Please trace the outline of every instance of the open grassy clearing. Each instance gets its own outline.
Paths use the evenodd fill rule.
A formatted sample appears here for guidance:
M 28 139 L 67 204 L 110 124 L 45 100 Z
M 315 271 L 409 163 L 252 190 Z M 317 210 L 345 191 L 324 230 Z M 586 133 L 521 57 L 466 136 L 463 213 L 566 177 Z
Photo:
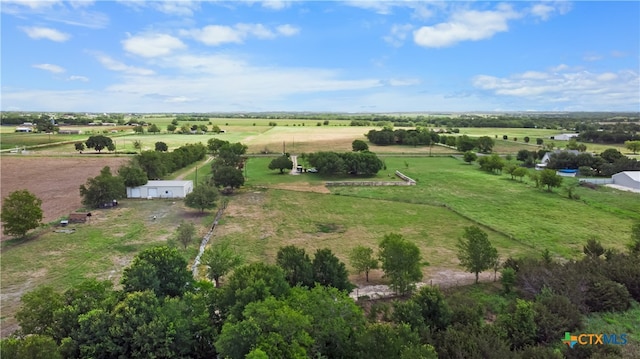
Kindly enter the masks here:
M 386 233 L 399 233 L 419 246 L 425 260 L 434 268 L 458 268 L 455 253 L 455 241 L 462 235 L 464 227 L 474 223 L 442 207 L 419 204 L 411 204 L 391 201 L 366 199 L 307 192 L 286 191 L 273 189 L 261 189 L 236 196 L 232 199 L 216 232 L 215 241 L 229 240 L 250 261 L 262 261 L 273 263 L 278 249 L 286 245 L 294 245 L 304 248 L 311 254 L 321 248 L 330 248 L 348 266 L 348 252 L 358 244 L 377 248 L 378 243 Z M 532 249 L 505 236 L 489 230 L 489 237 L 503 255 L 531 253 Z M 425 274 L 429 273 L 430 268 L 425 266 Z
M 62 291 L 88 278 L 109 279 L 117 284 L 124 268 L 128 265 L 137 252 L 152 245 L 166 243 L 173 235 L 177 226 L 181 220 L 194 221 L 200 235 L 204 234 L 206 226 L 211 224 L 211 216 L 202 216 L 192 210 L 185 210 L 182 201 L 160 200 L 122 200 L 117 208 L 105 210 L 93 210 L 90 223 L 71 225 L 64 229 L 75 229 L 75 233 L 56 233 L 52 227 L 35 238 L 24 240 L 12 240 L 2 242 L 2 261 L 0 262 L 2 315 L 2 335 L 11 328 L 16 329 L 13 315 L 18 308 L 20 298 L 24 293 L 44 284 L 51 286 Z M 193 244 L 185 253 L 185 257 L 192 260 L 195 256 L 196 248 Z M 155 215 L 157 220 L 151 219 Z
M 508 176 L 492 175 L 481 171 L 475 166 L 450 158 L 417 158 L 405 159 L 389 158 L 385 161 L 390 170 L 397 168 L 418 181 L 418 186 L 393 188 L 387 187 L 364 188 L 350 187 L 332 188 L 332 192 L 357 197 L 385 199 L 407 203 L 424 203 L 445 205 L 473 220 L 496 229 L 540 251 L 548 249 L 556 255 L 569 258 L 581 255 L 582 246 L 589 238 L 596 238 L 606 246 L 622 249 L 629 239 L 631 224 L 640 218 L 640 194 L 605 189 L 593 190 L 582 188 L 576 190 L 582 200 L 569 200 L 556 189 L 551 193 L 537 189 L 530 183 L 510 180 Z M 409 164 L 409 169 L 404 166 L 404 160 Z

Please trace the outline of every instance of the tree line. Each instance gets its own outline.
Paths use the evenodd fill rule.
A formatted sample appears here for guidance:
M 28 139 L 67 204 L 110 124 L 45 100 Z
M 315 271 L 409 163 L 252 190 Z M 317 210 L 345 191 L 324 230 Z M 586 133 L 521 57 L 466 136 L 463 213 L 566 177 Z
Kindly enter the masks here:
M 584 316 L 590 313 L 627 310 L 640 296 L 640 222 L 632 225 L 632 237 L 625 252 L 605 248 L 596 240 L 590 240 L 583 247 L 584 257 L 574 261 L 556 262 L 550 252 L 544 250 L 538 258 L 508 258 L 502 263 L 483 231 L 476 227 L 467 227 L 457 245 L 460 262 L 468 271 L 476 273 L 490 268 L 501 272 L 501 291 L 486 294 L 504 304 L 475 300 L 464 291 L 442 291 L 436 287 L 424 286 L 416 290 L 409 286 L 402 297 L 389 301 L 354 300 L 348 297 L 349 284 L 344 264 L 328 249 L 318 249 L 312 261 L 302 248 L 291 246 L 279 248 L 275 265 L 258 262 L 244 265 L 229 243 L 216 243 L 203 258 L 208 277 L 217 283 L 194 279 L 187 269 L 187 260 L 174 248 L 162 246 L 143 250 L 124 271 L 120 289 L 116 290 L 111 282 L 89 279 L 61 293 L 46 285 L 24 295 L 21 308 L 16 317 L 22 329 L 0 342 L 0 356 L 16 358 L 102 358 L 125 357 L 188 358 L 220 357 L 225 358 L 487 358 L 611 358 L 621 356 L 620 345 L 581 345 L 571 348 L 561 343 L 565 332 L 579 331 L 585 327 Z M 392 284 L 401 286 L 419 280 L 415 266 L 420 267 L 420 254 L 415 245 L 396 234 L 387 234 L 379 244 L 378 259 Z M 372 251 L 353 250 L 350 259 L 371 257 Z M 357 270 L 376 267 L 370 258 L 361 262 Z

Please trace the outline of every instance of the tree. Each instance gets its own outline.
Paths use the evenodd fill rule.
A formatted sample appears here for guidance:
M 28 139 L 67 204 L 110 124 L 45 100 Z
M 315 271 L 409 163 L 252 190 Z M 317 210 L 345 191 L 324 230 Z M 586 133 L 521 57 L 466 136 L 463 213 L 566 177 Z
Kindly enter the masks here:
M 163 177 L 168 171 L 168 164 L 165 157 L 163 157 L 164 154 L 159 152 L 153 151 L 145 151 L 135 156 L 135 160 L 138 165 L 142 168 L 147 175 L 148 179 L 159 179 Z
M 530 137 L 526 136 L 524 138 L 524 142 L 527 143 L 531 142 L 530 141 Z
M 290 288 L 286 280 L 283 270 L 278 266 L 270 265 L 260 262 L 256 262 L 237 268 L 228 279 L 222 289 L 220 301 L 221 309 L 222 313 L 232 315 L 237 319 L 243 318 L 243 310 L 250 302 L 261 301 L 272 296 L 276 298 L 281 298 L 289 293 Z
M 238 266 L 243 262 L 243 257 L 235 252 L 230 246 L 230 242 L 219 242 L 212 245 L 204 251 L 201 263 L 208 267 L 207 272 L 208 277 L 215 282 L 216 288 L 220 286 L 220 278 L 222 277 Z
M 540 184 L 543 186 L 547 186 L 547 191 L 551 192 L 553 187 L 558 187 L 561 185 L 563 178 L 555 173 L 555 171 L 549 169 L 545 169 L 540 172 Z
M 470 151 L 466 151 L 464 154 L 464 158 L 463 156 L 464 161 L 470 164 L 475 161 L 477 160 L 477 156 L 474 152 Z
M 359 274 L 363 272 L 365 273 L 366 282 L 368 282 L 368 277 L 370 270 L 379 268 L 378 260 L 373 256 L 374 249 L 360 245 L 353 248 L 349 256 L 351 265 Z
M 213 175 L 212 179 L 215 186 L 219 187 L 223 187 L 232 189 L 234 188 L 238 188 L 244 184 L 244 177 L 241 170 L 231 166 L 217 166 L 213 171 Z
M 62 359 L 63 357 L 60 353 L 57 343 L 50 336 L 40 335 L 31 335 L 23 338 L 9 338 L 0 340 L 0 357 L 5 358 L 18 358 L 41 359 Z
M 485 153 L 491 153 L 492 149 L 495 144 L 494 140 L 488 136 L 482 136 L 477 139 L 477 146 L 480 152 Z
M 103 149 L 108 147 L 109 145 L 113 145 L 113 142 L 111 138 L 103 135 L 95 135 L 97 136 L 93 136 L 89 137 L 85 143 L 87 148 L 92 148 L 99 152 Z
M 170 248 L 166 246 L 159 246 L 144 250 L 137 255 L 130 266 L 124 270 L 121 283 L 126 292 L 153 290 L 158 297 L 173 296 L 181 296 L 193 281 L 192 273 L 187 270 L 187 262 L 179 252 L 174 248 Z
M 583 246 L 583 253 L 589 257 L 594 259 L 598 258 L 605 253 L 605 250 L 601 243 L 595 239 L 594 240 L 593 238 L 588 240 L 586 245 Z
M 138 125 L 134 127 L 133 130 L 136 133 L 143 134 L 144 132 L 144 127 L 142 125 Z
M 613 163 L 620 159 L 624 157 L 624 155 L 616 149 L 612 148 L 610 148 L 603 151 L 599 156 L 609 163 Z
M 93 178 L 88 179 L 86 185 L 80 185 L 80 195 L 83 197 L 82 204 L 91 208 L 99 208 L 100 206 L 118 199 L 125 197 L 126 193 L 126 189 L 123 177 L 111 175 L 110 167 L 106 166 L 101 170 L 100 175 Z
M 462 135 L 462 136 L 456 138 L 456 146 L 459 151 L 462 152 L 470 151 L 471 150 L 477 146 L 478 140 L 474 138 L 472 138 L 466 135 Z
M 193 191 L 185 196 L 185 205 L 191 208 L 199 209 L 201 213 L 206 209 L 212 209 L 216 207 L 216 202 L 218 198 L 218 190 L 214 187 L 208 184 L 203 183 L 195 187 Z
M 134 139 L 133 144 L 134 149 L 139 150 L 141 153 L 142 149 L 142 142 L 139 140 L 135 140 Z
M 285 302 L 272 297 L 262 301 L 249 303 L 244 310 L 243 315 L 246 319 L 234 318 L 236 320 L 228 320 L 224 325 L 221 332 L 216 341 L 216 345 L 222 357 L 236 359 L 246 358 L 253 351 L 252 357 L 256 355 L 257 350 L 263 351 L 268 358 L 305 358 L 310 357 L 308 351 L 313 343 L 313 338 L 308 334 L 312 327 L 310 318 L 299 311 L 293 309 Z
M 511 174 L 515 177 L 516 177 L 520 178 L 520 182 L 524 181 L 523 180 L 523 177 L 527 175 L 529 171 L 524 167 L 517 167 L 516 170 L 515 168 Z
M 0 214 L 0 218 L 3 224 L 3 233 L 9 235 L 20 237 L 24 236 L 28 231 L 38 227 L 43 217 L 43 212 L 41 208 L 42 200 L 38 198 L 33 194 L 26 190 L 19 190 L 11 193 L 3 200 L 2 211 Z
M 369 149 L 368 144 L 364 141 L 357 139 L 352 142 L 352 151 L 357 152 L 368 151 Z
M 126 187 L 135 187 L 145 185 L 148 181 L 147 175 L 142 168 L 132 163 L 128 165 L 120 167 L 118 171 L 118 175 L 122 178 Z
M 423 286 L 417 293 L 412 296 L 411 301 L 417 304 L 422 318 L 423 318 L 425 323 L 433 330 L 445 330 L 450 323 L 452 318 L 452 311 L 445 299 L 444 296 L 438 287 Z
M 171 133 L 173 133 L 177 128 L 177 126 L 173 124 L 169 124 L 168 126 L 167 124 L 167 131 Z
M 227 141 L 221 140 L 217 138 L 212 138 L 207 141 L 207 147 L 209 151 L 212 155 L 217 155 L 220 148 L 224 145 L 230 143 Z
M 183 244 L 185 249 L 189 244 L 193 242 L 195 231 L 195 225 L 191 222 L 186 222 L 182 221 L 178 227 L 176 231 L 176 236 L 178 241 Z
M 84 150 L 85 148 L 85 147 L 84 143 L 80 142 L 78 142 L 74 144 L 75 150 L 80 152 Z
M 509 309 L 508 312 L 498 316 L 497 325 L 505 330 L 507 337 L 511 343 L 512 349 L 521 349 L 528 345 L 533 345 L 535 341 L 537 328 L 535 321 L 535 311 L 533 307 L 533 303 L 522 299 L 517 299 L 514 307 Z
M 63 307 L 63 300 L 62 295 L 56 292 L 52 287 L 46 286 L 41 286 L 32 291 L 27 293 L 21 298 L 22 306 L 16 314 L 16 318 L 21 328 L 22 334 L 33 334 L 52 335 L 54 331 L 55 323 L 54 313 Z
M 516 273 L 514 269 L 509 267 L 508 268 L 504 268 L 501 273 L 501 283 L 503 287 L 505 293 L 510 293 L 515 283 L 516 279 Z
M 301 285 L 304 286 L 313 286 L 314 272 L 313 264 L 309 257 L 306 253 L 304 249 L 291 245 L 288 246 L 281 247 L 277 253 L 276 264 L 284 270 L 287 281 L 291 286 Z
M 157 133 L 162 132 L 156 124 L 151 124 L 148 129 L 148 132 L 151 133 Z
M 420 250 L 416 245 L 408 241 L 398 234 L 391 233 L 384 236 L 383 240 L 379 243 L 379 258 L 382 263 L 382 268 L 385 272 L 384 276 L 390 279 L 390 286 L 396 293 L 405 294 L 413 290 L 414 283 L 422 279 L 421 260 Z
M 541 146 L 542 144 L 543 146 L 544 140 L 542 138 L 536 138 L 536 144 Z
M 318 249 L 315 254 L 312 264 L 314 281 L 324 286 L 328 286 L 336 288 L 343 291 L 350 292 L 355 286 L 348 280 L 348 273 L 344 263 L 339 260 L 332 252 L 330 249 L 324 248 L 326 249 Z
M 166 143 L 164 142 L 156 142 L 155 145 L 155 151 L 161 152 L 165 152 L 168 151 L 168 147 Z
M 465 232 L 462 238 L 457 242 L 458 254 L 458 258 L 462 266 L 468 271 L 475 274 L 475 283 L 478 283 L 479 272 L 490 269 L 498 256 L 497 250 L 491 244 L 486 233 L 476 226 L 465 227 Z
M 291 170 L 293 167 L 293 163 L 289 158 L 288 156 L 284 155 L 278 157 L 274 159 L 269 163 L 268 168 L 271 170 L 279 169 L 280 170 L 280 174 L 283 174 L 285 169 L 287 169 Z
M 630 150 L 635 154 L 639 151 L 640 151 L 640 140 L 636 140 L 634 141 L 625 141 L 624 143 L 626 148 Z

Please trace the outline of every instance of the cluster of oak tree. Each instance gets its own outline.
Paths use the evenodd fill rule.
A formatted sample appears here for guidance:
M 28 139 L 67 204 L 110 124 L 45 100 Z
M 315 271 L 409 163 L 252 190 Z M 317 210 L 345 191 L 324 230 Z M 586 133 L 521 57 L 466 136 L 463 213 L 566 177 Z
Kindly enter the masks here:
M 350 258 L 369 258 L 363 268 L 374 269 L 379 259 L 390 282 L 405 295 L 391 301 L 353 300 L 347 295 L 353 285 L 348 282 L 345 266 L 329 249 L 317 250 L 312 261 L 303 249 L 292 246 L 280 248 L 274 265 L 260 262 L 242 265 L 242 257 L 235 252 L 230 243 L 215 243 L 202 258 L 209 277 L 216 285 L 207 280 L 194 280 L 181 253 L 174 248 L 164 246 L 147 249 L 137 255 L 123 274 L 120 289 L 114 289 L 110 281 L 87 280 L 61 293 L 50 287 L 41 287 L 23 296 L 22 307 L 16 316 L 22 329 L 0 342 L 0 356 L 15 358 L 112 358 L 117 357 L 174 358 L 452 358 L 617 358 L 622 354 L 620 346 L 578 346 L 570 349 L 560 341 L 566 331 L 578 331 L 584 328 L 584 315 L 592 312 L 623 311 L 640 298 L 640 227 L 640 222 L 632 227 L 633 238 L 626 253 L 605 249 L 594 239 L 584 246 L 585 257 L 577 261 L 555 262 L 548 250 L 539 258 L 508 259 L 500 266 L 502 291 L 489 294 L 504 304 L 498 305 L 486 300 L 475 300 L 463 291 L 441 291 L 436 287 L 424 286 L 416 291 L 407 275 L 419 268 L 420 254 L 415 245 L 396 234 L 389 234 L 380 242 L 377 257 L 372 259 L 372 250 L 361 248 L 352 252 Z M 495 260 L 496 252 L 486 241 L 486 234 L 477 228 L 468 227 L 458 245 L 460 260 L 476 262 L 471 256 L 479 251 L 484 253 L 484 260 Z M 629 343 L 631 355 L 640 353 L 638 344 Z M 401 281 L 391 275 L 395 269 L 406 275 Z

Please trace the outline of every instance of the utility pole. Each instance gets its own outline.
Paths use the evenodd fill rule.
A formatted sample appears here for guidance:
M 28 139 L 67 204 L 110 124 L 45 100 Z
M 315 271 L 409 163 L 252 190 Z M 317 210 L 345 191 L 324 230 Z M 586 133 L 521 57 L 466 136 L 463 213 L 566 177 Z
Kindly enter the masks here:
M 195 170 L 195 183 L 194 187 L 197 187 L 198 183 L 198 168 L 196 165 Z

